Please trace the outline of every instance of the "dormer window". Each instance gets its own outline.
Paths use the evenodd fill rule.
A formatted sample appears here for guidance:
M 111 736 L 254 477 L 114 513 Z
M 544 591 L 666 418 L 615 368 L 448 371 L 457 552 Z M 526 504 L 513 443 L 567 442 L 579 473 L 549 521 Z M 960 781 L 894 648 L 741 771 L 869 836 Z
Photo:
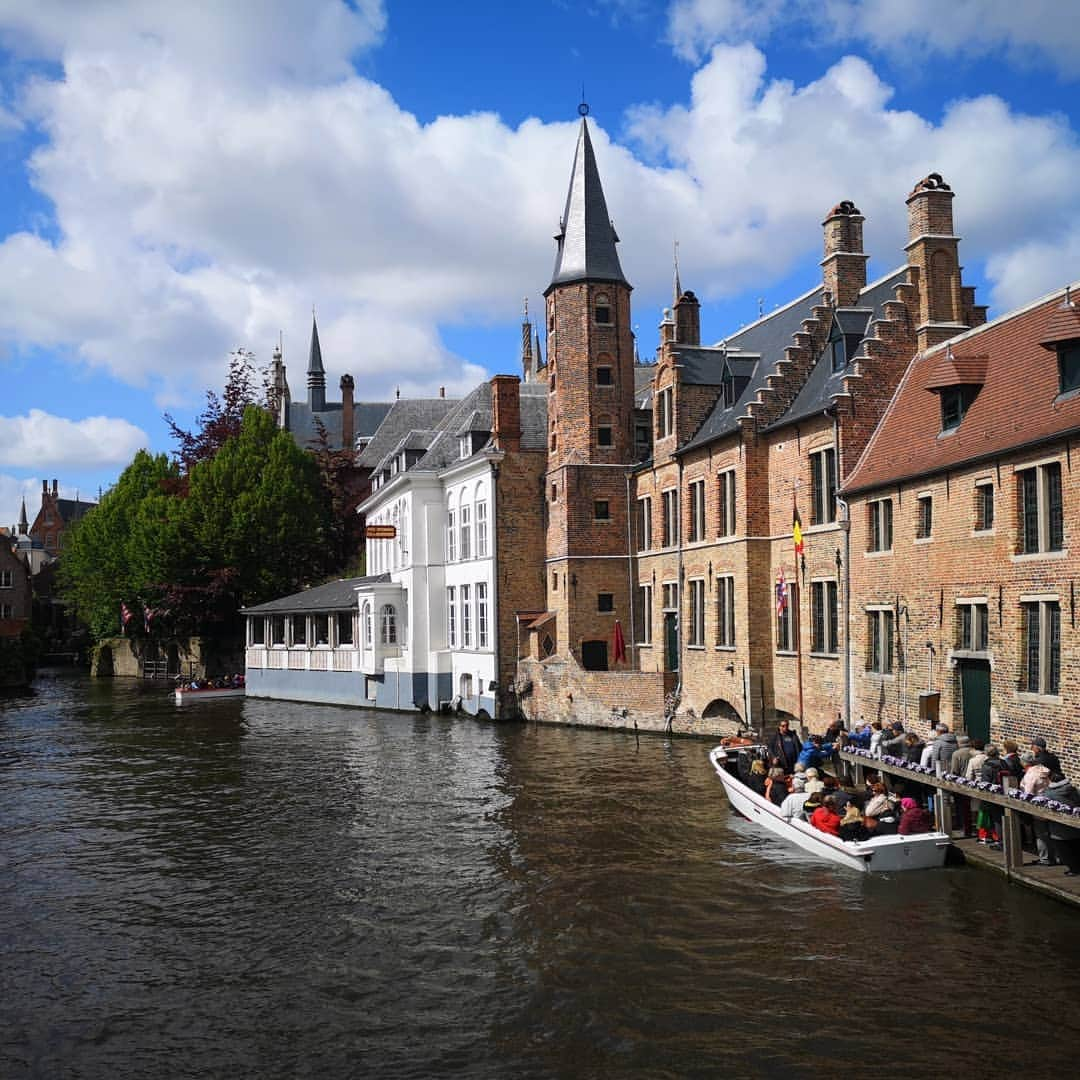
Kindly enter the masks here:
M 1080 342 L 1074 341 L 1062 345 L 1058 350 L 1058 357 L 1060 393 L 1065 394 L 1080 389 Z
M 857 351 L 862 340 L 862 332 L 845 333 L 840 324 L 839 320 L 834 320 L 830 333 L 827 348 L 830 355 L 832 372 L 837 373 L 844 371 Z
M 460 437 L 459 442 L 459 455 L 461 459 L 465 459 L 471 456 L 472 452 L 472 438 L 471 433 Z
M 607 295 L 601 294 L 596 297 L 595 304 L 595 320 L 598 325 L 610 325 L 612 320 L 610 303 Z
M 979 387 L 966 385 L 943 388 L 940 393 L 941 399 L 942 431 L 950 431 L 957 428 L 977 395 Z

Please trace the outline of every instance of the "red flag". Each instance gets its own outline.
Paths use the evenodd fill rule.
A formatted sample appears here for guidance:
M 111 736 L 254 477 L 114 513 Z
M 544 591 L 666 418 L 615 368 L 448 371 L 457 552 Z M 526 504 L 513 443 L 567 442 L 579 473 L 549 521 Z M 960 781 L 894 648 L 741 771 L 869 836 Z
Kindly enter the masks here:
M 132 616 L 131 610 L 128 607 L 125 602 L 122 601 L 120 607 L 120 614 L 122 626 L 122 634 L 126 634 L 126 627 Z
M 626 651 L 624 637 L 620 621 L 616 620 L 614 626 L 614 640 L 613 651 L 615 664 L 626 660 Z

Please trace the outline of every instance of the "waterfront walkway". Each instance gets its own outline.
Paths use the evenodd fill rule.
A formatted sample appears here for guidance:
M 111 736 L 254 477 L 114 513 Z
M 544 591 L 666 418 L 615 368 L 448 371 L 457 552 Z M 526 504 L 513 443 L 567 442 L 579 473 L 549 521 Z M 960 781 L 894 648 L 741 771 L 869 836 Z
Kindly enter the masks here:
M 1080 822 L 1055 811 L 1018 801 L 1015 797 L 984 792 L 900 765 L 889 763 L 845 750 L 838 750 L 837 755 L 837 771 L 860 787 L 867 771 L 879 772 L 888 787 L 890 776 L 935 789 L 934 806 L 938 827 L 951 836 L 953 844 L 971 864 L 996 871 L 1010 880 L 1080 907 L 1080 876 L 1064 877 L 1064 867 L 1028 865 L 1036 856 L 1023 848 L 1020 824 L 1023 817 L 1065 821 L 1074 827 L 1080 827 Z M 977 839 L 955 834 L 953 827 L 956 796 L 1003 806 L 1002 849 L 996 850 L 978 843 Z

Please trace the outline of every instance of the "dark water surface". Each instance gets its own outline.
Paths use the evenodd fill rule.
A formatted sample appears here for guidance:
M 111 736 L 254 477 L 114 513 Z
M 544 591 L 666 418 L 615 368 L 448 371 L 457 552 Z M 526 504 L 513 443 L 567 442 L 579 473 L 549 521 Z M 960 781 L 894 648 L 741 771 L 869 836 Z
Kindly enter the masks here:
M 45 675 L 31 697 L 0 699 L 0 1077 L 491 1077 L 933 1076 L 1076 1075 L 1080 913 L 970 868 L 871 878 L 818 864 L 733 817 L 711 775 L 705 742 L 531 726 L 509 726 L 259 701 L 226 701 L 176 709 L 160 689 Z

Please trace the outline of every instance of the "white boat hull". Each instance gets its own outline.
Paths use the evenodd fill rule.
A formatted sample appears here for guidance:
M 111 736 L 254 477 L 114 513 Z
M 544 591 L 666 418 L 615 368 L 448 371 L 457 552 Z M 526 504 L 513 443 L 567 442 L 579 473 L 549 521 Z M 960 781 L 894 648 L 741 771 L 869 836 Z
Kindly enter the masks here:
M 209 700 L 228 698 L 245 697 L 245 687 L 233 687 L 231 688 L 212 688 L 195 690 L 177 688 L 174 692 L 176 705 L 181 705 Z
M 724 766 L 728 756 L 724 747 L 716 747 L 710 754 L 710 759 L 722 783 L 730 803 L 740 814 L 813 855 L 861 872 L 891 872 L 942 867 L 951 841 L 945 833 L 937 832 L 905 836 L 885 836 L 866 841 L 844 841 L 823 832 L 800 820 L 786 821 L 778 807 L 746 786 Z

